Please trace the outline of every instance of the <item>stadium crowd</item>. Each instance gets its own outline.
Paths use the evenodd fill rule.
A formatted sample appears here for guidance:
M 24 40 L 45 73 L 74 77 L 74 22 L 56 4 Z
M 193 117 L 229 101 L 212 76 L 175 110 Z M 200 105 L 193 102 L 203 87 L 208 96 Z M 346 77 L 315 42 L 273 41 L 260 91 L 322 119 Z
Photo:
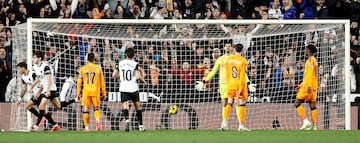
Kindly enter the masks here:
M 326 85 L 335 86 L 342 80 L 340 64 L 336 62 L 340 52 L 337 47 L 342 46 L 341 39 L 345 35 L 335 29 L 329 30 L 254 38 L 248 38 L 259 29 L 257 25 L 234 25 L 230 26 L 208 25 L 193 25 L 179 26 L 170 25 L 166 28 L 153 26 L 147 27 L 147 34 L 141 33 L 136 27 L 127 26 L 122 36 L 133 38 L 148 38 L 159 39 L 171 36 L 178 38 L 217 37 L 232 37 L 228 39 L 188 40 L 158 41 L 142 40 L 134 41 L 123 39 L 90 38 L 85 36 L 67 36 L 50 34 L 46 32 L 33 32 L 34 50 L 46 51 L 46 55 L 56 72 L 58 86 L 60 92 L 64 77 L 75 76 L 77 68 L 85 63 L 86 54 L 90 52 L 96 53 L 98 62 L 104 69 L 107 91 L 114 92 L 118 90 L 117 80 L 111 78 L 112 72 L 118 62 L 124 58 L 124 49 L 132 47 L 137 50 L 137 60 L 142 68 L 142 72 L 149 84 L 141 89 L 158 94 L 165 93 L 168 99 L 163 102 L 170 102 L 175 99 L 182 99 L 193 102 L 196 95 L 205 91 L 194 91 L 193 85 L 210 71 L 216 59 L 224 53 L 223 48 L 226 43 L 243 43 L 247 49 L 245 55 L 249 61 L 248 74 L 259 90 L 254 95 L 258 97 L 269 96 L 276 102 L 292 102 L 294 97 L 294 88 L 301 80 L 305 60 L 303 50 L 307 44 L 316 44 L 319 48 L 319 68 L 320 94 L 328 95 L 337 87 L 330 87 Z M 221 0 L 25 0 L 0 0 L 1 7 L 0 18 L 0 82 L 0 102 L 4 102 L 7 84 L 16 74 L 12 58 L 13 46 L 11 26 L 15 26 L 26 22 L 27 18 L 33 17 L 40 18 L 81 18 L 104 19 L 217 19 L 221 20 L 232 19 L 351 19 L 351 27 L 351 37 L 351 50 L 352 80 L 351 92 L 360 93 L 360 54 L 359 41 L 360 3 L 355 0 Z M 211 93 L 216 93 L 218 84 L 214 80 L 207 85 Z M 274 29 L 285 28 L 280 25 L 274 25 L 266 28 L 270 31 Z M 62 26 L 54 25 L 52 32 L 61 31 Z M 83 27 L 75 27 L 75 34 L 81 34 Z M 8 97 L 7 101 L 12 101 L 17 98 Z M 178 98 L 177 96 L 189 96 L 189 98 Z M 66 32 L 74 32 L 74 28 Z M 213 94 L 214 99 L 219 97 Z

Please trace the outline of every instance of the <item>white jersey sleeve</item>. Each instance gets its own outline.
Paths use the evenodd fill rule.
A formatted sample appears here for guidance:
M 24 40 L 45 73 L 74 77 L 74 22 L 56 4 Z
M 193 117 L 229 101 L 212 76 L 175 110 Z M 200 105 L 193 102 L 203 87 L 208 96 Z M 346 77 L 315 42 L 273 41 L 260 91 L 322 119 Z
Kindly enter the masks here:
M 125 59 L 119 62 L 118 68 L 120 77 L 120 92 L 127 92 L 131 93 L 136 92 L 140 89 L 139 88 L 135 74 L 135 71 L 140 69 L 139 68 L 138 63 L 134 61 Z

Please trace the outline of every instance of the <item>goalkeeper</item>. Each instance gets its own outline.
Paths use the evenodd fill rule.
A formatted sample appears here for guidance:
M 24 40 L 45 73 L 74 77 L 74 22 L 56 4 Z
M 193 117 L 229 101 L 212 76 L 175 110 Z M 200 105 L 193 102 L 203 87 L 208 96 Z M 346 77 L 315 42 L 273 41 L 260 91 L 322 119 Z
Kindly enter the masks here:
M 227 105 L 228 97 L 227 83 L 225 73 L 225 62 L 224 64 L 226 57 L 227 57 L 232 54 L 232 46 L 230 42 L 229 42 L 225 44 L 224 48 L 225 54 L 220 57 L 216 60 L 215 64 L 211 72 L 205 77 L 203 81 L 197 81 L 197 83 L 194 89 L 201 90 L 204 88 L 204 84 L 212 79 L 216 74 L 219 70 L 219 90 L 221 98 L 222 106 L 222 119 L 221 128 L 219 129 L 223 130 L 228 129 L 228 122 L 229 114 L 231 109 L 231 105 Z M 250 82 L 248 79 L 247 75 L 246 75 L 248 87 L 250 92 L 255 92 L 256 90 L 256 85 L 254 84 L 250 84 Z

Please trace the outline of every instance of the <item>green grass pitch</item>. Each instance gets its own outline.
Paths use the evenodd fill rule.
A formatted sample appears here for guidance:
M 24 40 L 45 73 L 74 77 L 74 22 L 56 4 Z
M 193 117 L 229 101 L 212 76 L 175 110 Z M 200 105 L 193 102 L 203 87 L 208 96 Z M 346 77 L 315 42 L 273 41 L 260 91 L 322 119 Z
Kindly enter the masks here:
M 315 131 L 295 131 L 263 130 L 246 132 L 232 131 L 202 130 L 158 130 L 156 131 L 147 131 L 143 132 L 135 131 L 128 132 L 120 131 L 104 131 L 98 132 L 94 131 L 86 133 L 79 131 L 59 131 L 50 133 L 41 131 L 37 132 L 0 132 L 0 143 L 45 143 L 43 142 L 52 143 L 223 143 L 280 143 L 356 143 L 360 142 L 360 131 Z

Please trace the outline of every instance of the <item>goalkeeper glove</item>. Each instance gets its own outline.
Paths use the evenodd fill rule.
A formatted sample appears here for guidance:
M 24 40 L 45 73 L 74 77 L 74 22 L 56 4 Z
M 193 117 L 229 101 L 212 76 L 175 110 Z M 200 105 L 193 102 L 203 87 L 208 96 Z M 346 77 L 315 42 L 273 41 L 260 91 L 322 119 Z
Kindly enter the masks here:
M 203 90 L 204 89 L 205 81 L 205 80 L 201 81 L 196 81 L 195 89 L 198 90 Z
M 256 90 L 256 84 L 252 84 L 249 82 L 247 83 L 249 91 L 251 92 L 255 92 Z

